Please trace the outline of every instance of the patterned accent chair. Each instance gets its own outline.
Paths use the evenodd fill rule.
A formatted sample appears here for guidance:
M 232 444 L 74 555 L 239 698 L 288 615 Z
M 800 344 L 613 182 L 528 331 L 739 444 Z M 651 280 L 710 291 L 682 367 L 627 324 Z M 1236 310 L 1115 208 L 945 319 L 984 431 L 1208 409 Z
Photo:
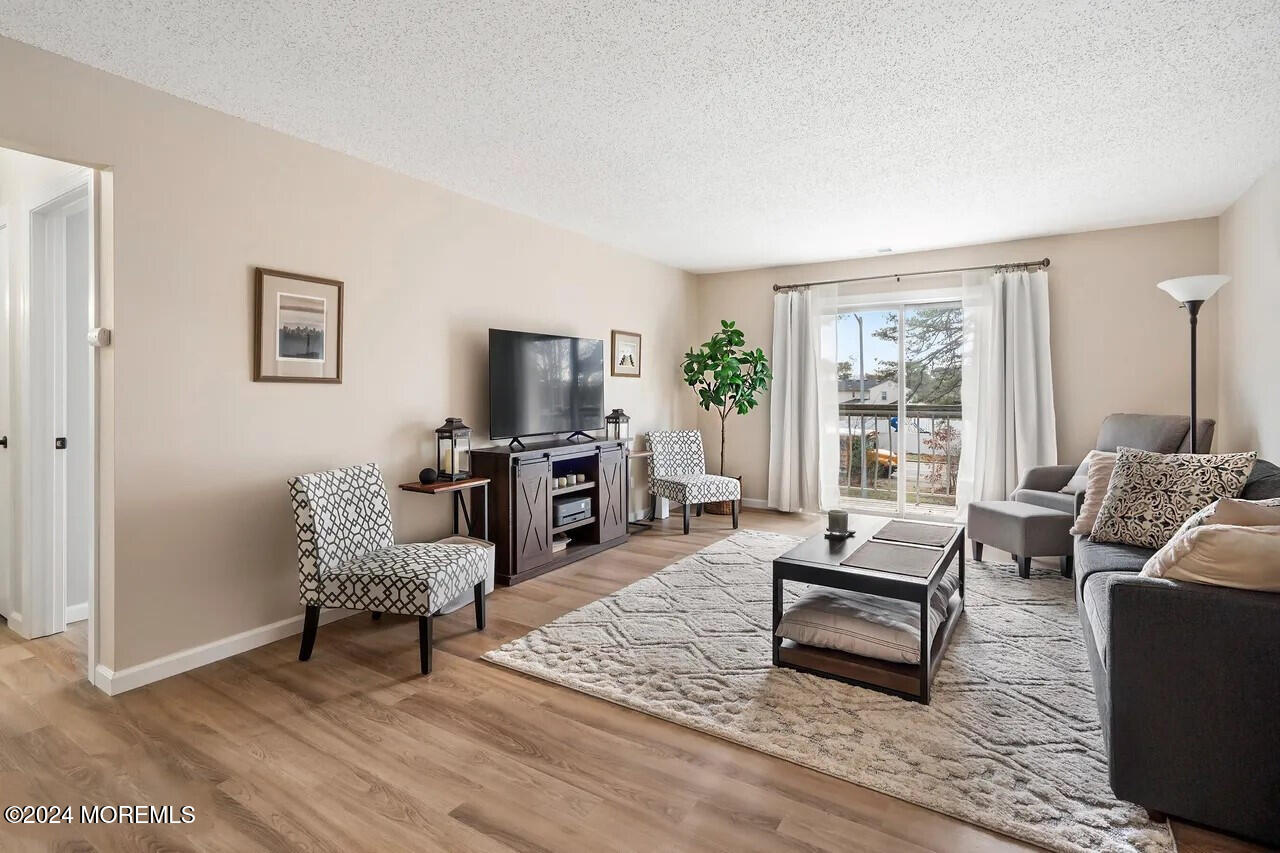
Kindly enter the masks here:
M 477 630 L 485 628 L 484 587 L 487 573 L 485 549 L 479 545 L 426 543 L 395 545 L 387 491 L 377 465 L 368 464 L 296 476 L 288 482 L 293 504 L 298 544 L 300 599 L 305 608 L 304 627 L 299 660 L 309 660 L 314 646 L 321 606 L 372 611 L 375 620 L 385 612 L 418 617 L 422 674 L 431 672 L 432 616 L 469 586 L 473 587 Z
M 696 504 L 699 517 L 705 502 L 732 501 L 732 526 L 738 528 L 742 484 L 736 479 L 706 473 L 705 458 L 700 431 L 694 430 L 677 430 L 673 431 L 652 431 L 647 434 L 652 454 L 649 469 L 649 490 L 651 495 L 683 504 L 683 532 L 689 534 L 690 508 Z

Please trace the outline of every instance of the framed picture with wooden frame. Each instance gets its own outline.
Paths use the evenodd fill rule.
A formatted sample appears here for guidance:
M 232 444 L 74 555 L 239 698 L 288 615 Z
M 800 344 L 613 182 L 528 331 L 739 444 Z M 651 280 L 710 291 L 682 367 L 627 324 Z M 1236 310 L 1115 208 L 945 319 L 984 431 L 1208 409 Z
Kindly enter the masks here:
M 343 282 L 335 280 L 255 267 L 255 301 L 253 381 L 342 383 L 342 365 Z
M 611 340 L 612 357 L 611 364 L 611 375 L 616 376 L 637 378 L 641 376 L 641 335 L 637 333 L 618 330 L 613 330 Z

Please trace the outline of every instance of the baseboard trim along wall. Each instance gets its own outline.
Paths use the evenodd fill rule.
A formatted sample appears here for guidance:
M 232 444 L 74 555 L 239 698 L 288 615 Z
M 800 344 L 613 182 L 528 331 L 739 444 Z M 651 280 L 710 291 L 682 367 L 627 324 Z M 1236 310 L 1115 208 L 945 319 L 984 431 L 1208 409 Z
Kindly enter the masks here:
M 759 509 L 768 509 L 767 500 L 758 498 L 742 498 L 741 502 L 742 508 Z
M 246 631 L 202 645 L 190 648 L 115 672 L 100 664 L 92 680 L 99 689 L 113 696 L 253 649 L 301 633 L 303 618 L 301 613 L 296 616 Z M 320 625 L 326 624 L 354 615 L 354 611 L 342 609 L 324 609 L 320 617 Z M 322 637 L 318 642 L 323 645 Z
M 65 622 L 69 624 L 86 620 L 89 616 L 89 609 L 87 601 L 78 604 L 70 605 L 66 608 L 65 617 Z

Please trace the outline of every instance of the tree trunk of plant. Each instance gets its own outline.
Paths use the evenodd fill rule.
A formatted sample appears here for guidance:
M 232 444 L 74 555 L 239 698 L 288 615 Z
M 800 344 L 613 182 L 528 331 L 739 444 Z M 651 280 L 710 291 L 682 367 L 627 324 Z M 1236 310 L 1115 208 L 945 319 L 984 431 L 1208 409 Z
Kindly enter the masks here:
M 720 476 L 725 476 L 725 468 L 724 464 L 725 460 L 725 448 L 726 426 L 727 420 L 722 414 L 720 453 Z

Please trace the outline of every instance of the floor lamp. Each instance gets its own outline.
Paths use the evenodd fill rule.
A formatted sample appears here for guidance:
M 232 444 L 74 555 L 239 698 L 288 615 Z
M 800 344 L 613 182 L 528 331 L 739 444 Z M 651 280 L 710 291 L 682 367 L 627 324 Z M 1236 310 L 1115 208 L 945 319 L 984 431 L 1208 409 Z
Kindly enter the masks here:
M 1192 453 L 1198 452 L 1196 442 L 1197 433 L 1196 398 L 1197 364 L 1197 351 L 1196 334 L 1198 313 L 1202 305 L 1230 280 L 1229 276 L 1217 274 L 1182 277 L 1163 281 L 1156 286 L 1178 301 L 1188 312 L 1190 328 L 1190 449 Z

